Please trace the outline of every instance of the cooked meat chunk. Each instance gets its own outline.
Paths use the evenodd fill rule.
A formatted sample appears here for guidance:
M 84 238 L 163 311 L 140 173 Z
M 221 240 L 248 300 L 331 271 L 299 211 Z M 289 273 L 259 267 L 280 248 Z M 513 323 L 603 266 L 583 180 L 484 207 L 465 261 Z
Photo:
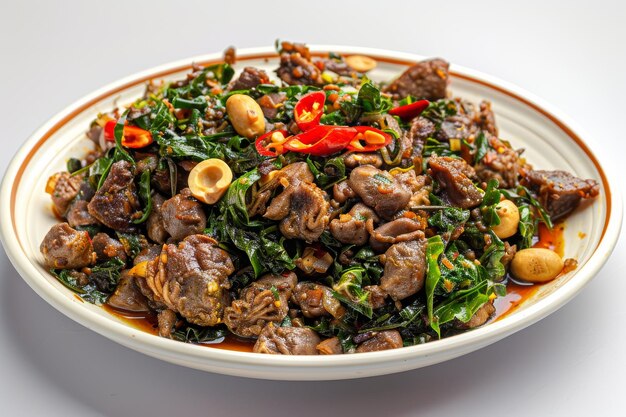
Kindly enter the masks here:
M 415 170 L 410 171 L 401 173 L 396 175 L 395 178 L 411 190 L 412 194 L 409 203 L 409 207 L 416 207 L 422 205 L 429 205 L 430 203 L 429 197 L 432 190 L 432 181 L 427 175 L 416 175 Z
M 373 309 L 381 308 L 385 303 L 385 299 L 387 298 L 388 294 L 384 291 L 377 285 L 371 285 L 366 287 L 365 285 L 364 290 L 368 292 L 368 300 Z
M 157 316 L 157 320 L 159 332 L 159 336 L 167 338 L 171 338 L 173 331 L 177 321 L 177 317 L 175 312 L 168 309 L 166 309 L 159 312 Z
M 309 242 L 317 241 L 328 224 L 330 204 L 326 193 L 311 182 L 294 181 L 294 183 L 289 182 L 284 191 L 272 200 L 264 215 L 267 219 L 280 220 L 279 228 L 282 234 L 288 239 L 297 238 Z
M 425 255 L 426 245 L 426 239 L 422 239 L 394 244 L 385 252 L 384 272 L 381 278 L 380 288 L 386 293 L 390 295 L 393 300 L 402 300 L 416 293 L 421 290 L 424 284 L 426 265 Z
M 263 113 L 265 118 L 269 120 L 276 118 L 279 109 L 283 104 L 287 97 L 285 93 L 281 92 L 277 93 L 272 93 L 261 96 L 257 101 Z
M 379 168 L 383 165 L 383 161 L 381 156 L 377 153 L 351 153 L 344 157 L 344 162 L 346 167 L 351 169 L 358 166 L 367 165 L 371 165 Z
M 427 138 L 432 137 L 436 130 L 434 123 L 423 117 L 417 117 L 412 120 L 408 136 L 412 146 L 411 155 L 412 160 L 415 165 L 420 165 L 415 162 L 421 162 L 422 154 Z
M 172 188 L 170 170 L 171 169 L 175 170 L 175 174 L 176 182 L 175 186 L 176 190 L 181 190 L 188 186 L 188 180 L 189 172 L 193 167 L 187 164 L 183 165 L 182 162 L 177 164 L 172 163 L 172 166 L 167 168 L 161 169 L 158 168 L 153 172 L 151 184 L 155 189 L 164 195 L 168 196 L 172 196 Z
M 398 100 L 406 97 L 410 95 L 419 99 L 436 100 L 445 98 L 447 94 L 447 88 L 449 81 L 449 63 L 441 59 L 436 58 L 422 61 L 410 67 L 401 75 L 384 89 L 385 92 L 392 94 L 393 98 Z
M 59 215 L 64 217 L 71 203 L 78 194 L 83 180 L 82 176 L 73 176 L 68 172 L 59 172 L 49 178 L 46 187 L 46 192 L 51 195 L 55 210 Z
M 379 218 L 372 209 L 361 203 L 356 203 L 347 214 L 340 215 L 339 218 L 333 219 L 330 224 L 330 232 L 339 242 L 347 244 L 364 245 L 367 241 L 369 237 L 369 233 L 367 229 L 367 223 L 370 222 L 373 229 L 373 223 L 379 223 Z
M 264 175 L 261 180 L 263 184 L 258 191 L 255 199 L 248 207 L 248 212 L 251 217 L 258 214 L 262 215 L 266 213 L 267 207 L 267 203 L 272 196 L 272 194 L 278 187 L 282 186 L 286 188 L 289 186 L 295 186 L 302 182 L 313 182 L 315 178 L 305 162 L 297 162 L 288 165 L 279 170 L 271 170 Z
M 318 355 L 316 347 L 321 341 L 318 335 L 311 329 L 304 327 L 277 327 L 272 322 L 265 326 L 260 334 L 258 339 L 253 348 L 253 352 L 269 354 L 298 355 Z
M 356 352 L 358 353 L 379 351 L 399 348 L 403 346 L 403 342 L 400 333 L 396 330 L 385 330 L 387 331 L 377 332 L 369 339 L 363 342 L 357 347 Z
M 345 202 L 350 198 L 356 197 L 356 194 L 349 186 L 347 181 L 343 181 L 333 185 L 333 199 L 337 202 L 341 204 Z
M 105 261 L 117 257 L 125 262 L 127 257 L 123 244 L 117 240 L 112 238 L 105 233 L 97 233 L 92 240 L 93 248 L 96 253 L 98 262 Z
M 512 149 L 495 137 L 490 137 L 489 140 L 492 148 L 497 149 L 488 153 L 475 165 L 476 174 L 480 180 L 487 182 L 492 179 L 498 180 L 499 184 L 499 188 L 513 188 L 517 186 L 519 182 L 520 173 L 523 168 L 523 164 L 520 158 L 520 152 Z
M 260 84 L 266 84 L 270 82 L 268 75 L 262 70 L 252 67 L 245 67 L 239 76 L 228 85 L 227 91 L 244 90 L 252 89 L 253 88 Z
M 476 176 L 473 168 L 467 164 L 464 160 L 447 157 L 440 157 L 434 154 L 429 157 L 429 163 L 431 174 L 438 182 L 444 193 L 444 200 L 449 201 L 452 205 L 466 209 L 479 205 L 482 201 L 482 194 L 474 184 L 470 178 Z
M 130 163 L 122 160 L 113 164 L 109 173 L 101 188 L 98 190 L 88 206 L 89 213 L 104 225 L 118 231 L 132 231 L 133 227 L 132 223 L 133 217 L 140 209 L 140 205 L 138 199 L 134 182 L 134 176 Z
M 419 218 L 415 219 L 404 217 L 399 218 L 384 224 L 371 231 L 369 242 L 373 250 L 380 253 L 386 251 L 390 245 L 401 242 L 409 241 L 423 238 L 425 229 L 427 225 L 425 220 Z
M 599 186 L 596 180 L 590 179 L 580 179 L 567 172 L 558 170 L 553 171 L 535 170 L 527 173 L 525 179 L 530 188 L 537 193 L 539 202 L 545 207 L 553 221 L 555 221 L 565 217 L 580 204 L 581 199 L 594 198 L 599 194 Z
M 166 199 L 160 194 L 157 193 L 152 196 L 152 210 L 146 222 L 147 236 L 153 241 L 162 244 L 166 242 L 169 236 L 169 234 L 164 226 L 162 212 L 162 206 Z
M 84 200 L 75 200 L 70 206 L 66 214 L 66 216 L 68 223 L 71 227 L 75 227 L 95 225 L 99 224 L 98 220 L 91 215 L 88 210 L 88 202 Z
M 490 136 L 497 137 L 498 131 L 495 124 L 495 117 L 491 109 L 491 103 L 486 101 L 481 102 L 478 110 L 473 103 L 456 98 L 454 102 L 456 106 L 456 114 L 446 117 L 435 137 L 441 141 L 448 141 L 452 138 L 474 140 L 481 131 Z
M 94 264 L 96 260 L 96 256 L 89 235 L 86 231 L 77 231 L 69 226 L 67 223 L 60 223 L 53 226 L 44 238 L 40 246 L 40 250 L 44 257 L 45 265 L 48 268 L 63 269 L 79 269 Z
M 373 208 L 379 216 L 385 219 L 390 219 L 397 212 L 405 207 L 411 198 L 411 192 L 406 186 L 398 181 L 387 171 L 380 170 L 370 165 L 366 165 L 355 168 L 351 173 L 348 182 L 349 185 L 363 201 L 366 205 Z
M 206 226 L 207 219 L 201 204 L 192 195 L 189 189 L 185 188 L 177 195 L 162 203 L 160 211 L 163 227 L 169 234 L 173 240 L 180 240 L 190 235 L 202 233 Z
M 487 322 L 496 311 L 495 307 L 492 301 L 486 303 L 476 311 L 476 312 L 472 317 L 469 322 L 465 323 L 459 321 L 455 321 L 455 327 L 462 329 L 468 329 L 475 328 L 482 325 Z
M 181 243 L 165 245 L 160 255 L 148 263 L 145 284 L 139 286 L 149 299 L 178 313 L 189 322 L 204 326 L 214 326 L 222 321 L 224 308 L 229 302 L 229 294 L 227 290 L 231 286 L 228 277 L 235 270 L 229 255 L 217 246 L 217 242 L 206 235 L 192 235 L 187 237 Z M 144 292 L 146 285 L 150 291 Z
M 121 273 L 119 282 L 113 294 L 107 299 L 107 304 L 115 308 L 127 311 L 136 312 L 144 312 L 149 311 L 148 301 L 135 284 L 135 277 L 129 275 L 127 270 L 125 270 Z
M 321 77 L 321 71 L 311 61 L 311 56 L 309 50 L 305 45 L 296 43 L 282 42 L 281 46 L 280 61 L 280 65 L 276 72 L 280 79 L 288 85 L 303 85 L 307 84 L 318 85 L 322 85 L 323 81 Z
M 317 351 L 323 355 L 340 354 L 344 353 L 342 347 L 338 337 L 331 337 L 333 338 L 326 339 L 320 342 L 316 347 Z
M 297 277 L 293 272 L 286 275 L 266 275 L 242 290 L 239 299 L 233 301 L 231 306 L 226 308 L 224 314 L 224 322 L 234 334 L 244 337 L 257 337 L 267 323 L 281 323 L 289 311 L 288 302 L 297 283 Z
M 299 306 L 304 316 L 308 318 L 312 318 L 330 315 L 334 317 L 339 317 L 344 314 L 344 309 L 336 298 L 334 298 L 330 288 L 323 285 L 311 282 L 299 282 L 295 288 L 291 299 L 295 304 Z
M 149 245 L 140 251 L 134 259 L 132 264 L 136 265 L 139 263 L 146 261 L 150 261 L 154 259 L 161 254 L 162 249 L 162 245 Z

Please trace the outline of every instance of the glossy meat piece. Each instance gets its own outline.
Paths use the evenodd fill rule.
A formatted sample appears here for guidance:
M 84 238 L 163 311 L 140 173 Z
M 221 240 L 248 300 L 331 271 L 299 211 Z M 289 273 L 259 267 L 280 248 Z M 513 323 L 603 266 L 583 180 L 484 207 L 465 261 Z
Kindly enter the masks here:
M 598 196 L 599 192 L 599 186 L 596 180 L 590 179 L 580 179 L 567 172 L 558 170 L 552 171 L 540 170 L 531 171 L 526 175 L 525 180 L 533 191 L 537 193 L 539 202 L 543 205 L 548 212 L 552 220 L 555 221 L 565 217 L 579 205 L 582 199 L 594 198 Z
M 79 193 L 83 180 L 83 176 L 73 176 L 68 172 L 60 172 L 51 176 L 48 180 L 46 190 L 51 196 L 55 210 L 59 215 L 64 217 L 71 203 Z
M 157 320 L 159 332 L 159 336 L 167 338 L 171 338 L 177 321 L 177 317 L 175 312 L 168 309 L 166 309 L 159 312 L 157 316 Z
M 361 203 L 356 203 L 347 214 L 340 215 L 338 218 L 332 220 L 330 224 L 330 231 L 334 238 L 340 242 L 347 244 L 363 245 L 368 242 L 369 234 L 366 223 L 371 222 L 371 226 L 373 229 L 373 224 L 379 222 L 379 218 L 372 209 Z
M 379 285 L 370 285 L 363 288 L 363 289 L 368 292 L 368 300 L 373 309 L 379 308 L 383 306 L 388 295 Z
M 400 333 L 396 330 L 387 330 L 385 331 L 377 332 L 369 339 L 363 342 L 357 347 L 356 352 L 358 353 L 379 351 L 403 347 L 403 342 Z
M 342 204 L 350 198 L 355 198 L 356 194 L 350 187 L 346 180 L 340 182 L 333 185 L 333 199 L 339 203 Z
M 202 233 L 206 226 L 207 219 L 201 204 L 192 195 L 189 189 L 185 188 L 177 195 L 163 202 L 159 212 L 160 212 L 163 227 L 174 241 L 180 240 L 190 235 Z
M 162 206 L 166 200 L 160 193 L 155 193 L 152 197 L 152 210 L 146 222 L 147 235 L 154 242 L 162 244 L 166 242 L 169 236 L 169 234 L 165 228 L 163 223 Z
M 252 67 L 245 67 L 241 73 L 238 78 L 234 79 L 228 86 L 227 91 L 246 90 L 251 89 L 255 87 L 260 84 L 266 84 L 270 82 L 268 75 L 262 70 Z
M 473 168 L 467 164 L 464 160 L 447 157 L 440 157 L 434 154 L 429 157 L 429 166 L 433 177 L 439 184 L 444 194 L 444 200 L 447 200 L 451 205 L 465 209 L 477 206 L 482 202 L 482 194 L 469 178 L 475 176 Z
M 381 278 L 380 288 L 394 300 L 402 300 L 416 293 L 422 289 L 424 283 L 426 268 L 425 252 L 426 248 L 426 239 L 422 239 L 394 244 L 385 252 L 384 272 Z
M 269 354 L 296 355 L 318 355 L 316 347 L 321 341 L 318 335 L 311 329 L 304 327 L 277 327 L 272 322 L 265 326 L 253 348 L 253 352 Z
M 279 229 L 284 236 L 289 239 L 297 238 L 310 242 L 317 241 L 329 222 L 329 212 L 330 206 L 327 194 L 312 182 L 294 181 L 289 183 L 282 193 L 274 198 L 263 216 L 272 220 L 280 220 Z
M 373 230 L 370 237 L 369 242 L 373 250 L 379 253 L 387 250 L 390 245 L 401 242 L 420 239 L 424 238 L 424 231 L 427 225 L 425 219 L 419 218 L 415 219 L 404 217 L 399 218 L 384 224 Z
M 281 45 L 280 61 L 280 65 L 276 72 L 280 79 L 288 85 L 322 85 L 323 81 L 321 75 L 321 71 L 311 62 L 311 58 L 309 50 L 305 45 L 296 43 L 283 42 Z
M 278 93 L 272 93 L 261 96 L 257 101 L 263 113 L 265 118 L 269 120 L 276 118 L 279 108 L 284 104 L 282 104 L 287 98 L 285 93 L 280 92 Z
M 334 317 L 339 317 L 343 314 L 344 310 L 339 301 L 333 297 L 331 288 L 325 286 L 314 282 L 299 282 L 293 291 L 292 300 L 295 304 L 299 306 L 304 317 L 311 318 L 330 315 Z
M 523 169 L 523 164 L 520 158 L 520 152 L 510 148 L 495 137 L 491 137 L 489 140 L 492 148 L 497 149 L 494 151 L 490 151 L 475 165 L 476 174 L 481 181 L 487 182 L 492 179 L 498 180 L 499 184 L 499 188 L 514 188 L 518 185 L 520 174 Z
M 344 157 L 344 163 L 347 168 L 355 168 L 358 166 L 367 165 L 371 165 L 379 169 L 383 164 L 383 160 L 379 153 L 351 153 Z
M 112 165 L 111 169 L 101 188 L 98 190 L 88 206 L 89 213 L 104 225 L 117 231 L 123 231 L 127 232 L 133 230 L 132 220 L 140 209 L 140 205 L 138 199 L 134 182 L 134 176 L 130 163 L 126 161 L 118 161 Z
M 149 245 L 140 251 L 134 259 L 133 261 L 133 265 L 137 265 L 139 263 L 146 261 L 150 261 L 154 259 L 160 255 L 162 249 L 162 245 Z
M 482 101 L 478 108 L 471 102 L 456 98 L 454 101 L 457 110 L 456 114 L 446 117 L 437 133 L 436 132 L 435 138 L 441 141 L 448 141 L 453 138 L 460 139 L 475 140 L 481 131 L 490 136 L 497 137 L 498 131 L 495 122 L 495 117 L 491 109 L 491 103 L 487 101 Z
M 417 117 L 412 120 L 409 132 L 407 136 L 412 148 L 411 149 L 411 155 L 412 163 L 418 166 L 421 161 L 423 151 L 427 138 L 431 137 L 434 135 L 436 128 L 433 122 L 423 117 Z
M 69 226 L 67 223 L 60 223 L 53 226 L 45 236 L 40 246 L 40 250 L 44 258 L 46 268 L 65 269 L 78 269 L 95 264 L 96 256 L 89 235 L 86 231 L 77 231 Z
M 394 81 L 385 87 L 383 91 L 389 93 L 397 100 L 404 98 L 410 95 L 418 99 L 436 100 L 445 98 L 447 94 L 447 88 L 449 81 L 449 63 L 439 58 L 435 58 L 419 62 L 410 67 Z
M 343 350 L 340 342 L 338 337 L 331 337 L 333 338 L 326 339 L 320 342 L 316 347 L 317 351 L 322 355 L 342 354 Z
M 91 215 L 88 210 L 88 202 L 84 200 L 79 200 L 77 199 L 71 204 L 66 214 L 66 216 L 68 223 L 71 227 L 75 227 L 95 225 L 99 224 L 98 220 Z
M 288 165 L 279 170 L 269 170 L 260 180 L 261 185 L 254 201 L 248 207 L 248 213 L 251 217 L 258 214 L 263 215 L 267 212 L 267 204 L 272 196 L 273 192 L 280 187 L 288 188 L 290 186 L 294 186 L 302 182 L 313 182 L 315 178 L 305 162 L 297 162 Z M 262 165 L 261 168 L 266 169 L 268 168 Z
M 351 173 L 348 182 L 350 186 L 363 201 L 368 206 L 373 208 L 379 216 L 385 219 L 390 219 L 397 212 L 405 207 L 411 198 L 411 192 L 407 187 L 396 180 L 389 172 L 380 170 L 370 165 L 366 165 L 355 168 Z
M 224 314 L 224 322 L 231 332 L 237 335 L 250 338 L 257 337 L 267 323 L 280 323 L 286 316 L 289 309 L 288 302 L 297 283 L 297 276 L 293 273 L 289 273 L 285 276 L 268 274 L 254 282 L 242 290 L 239 299 L 233 301 L 230 307 L 226 308 Z
M 411 190 L 412 194 L 408 206 L 411 207 L 415 207 L 423 205 L 430 205 L 429 196 L 433 188 L 431 179 L 425 175 L 416 175 L 415 170 L 401 173 L 396 175 L 395 178 L 401 183 Z
M 106 261 L 112 258 L 116 257 L 125 262 L 127 257 L 123 244 L 117 240 L 112 238 L 105 233 L 98 233 L 93 237 L 92 242 L 94 250 L 96 253 L 98 262 Z
M 229 293 L 230 283 L 227 277 L 234 271 L 234 267 L 228 254 L 217 246 L 217 241 L 205 235 L 190 235 L 179 243 L 165 245 L 160 255 L 148 263 L 145 285 L 139 285 L 146 296 L 157 304 L 162 305 L 178 313 L 188 321 L 203 326 L 214 326 L 222 321 L 224 308 L 229 302 Z M 145 287 L 149 287 L 149 292 L 145 293 Z
M 148 301 L 135 284 L 135 277 L 128 274 L 128 270 L 124 270 L 121 274 L 118 284 L 113 294 L 107 299 L 107 304 L 115 308 L 127 311 L 136 312 L 149 312 Z

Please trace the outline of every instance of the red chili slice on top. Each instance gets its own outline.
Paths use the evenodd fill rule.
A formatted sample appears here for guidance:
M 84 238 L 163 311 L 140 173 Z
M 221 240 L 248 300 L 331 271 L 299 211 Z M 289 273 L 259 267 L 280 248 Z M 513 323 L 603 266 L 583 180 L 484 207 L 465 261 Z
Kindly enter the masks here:
M 420 100 L 418 101 L 391 109 L 388 112 L 389 114 L 398 116 L 404 120 L 409 120 L 418 116 L 427 108 L 430 103 L 428 100 Z
M 322 91 L 317 91 L 305 95 L 297 102 L 294 108 L 294 118 L 298 126 L 302 131 L 306 131 L 318 125 L 324 112 L 324 106 L 326 98 L 326 94 Z

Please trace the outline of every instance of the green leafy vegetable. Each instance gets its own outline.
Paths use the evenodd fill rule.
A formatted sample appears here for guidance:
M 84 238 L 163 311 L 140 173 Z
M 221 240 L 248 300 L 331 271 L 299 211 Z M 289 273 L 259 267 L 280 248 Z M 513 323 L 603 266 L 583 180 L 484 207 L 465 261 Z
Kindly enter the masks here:
M 144 206 L 143 214 L 140 219 L 133 220 L 133 224 L 140 224 L 146 221 L 151 213 L 152 209 L 152 200 L 150 186 L 150 180 L 151 178 L 149 170 L 145 170 L 142 174 L 139 182 L 138 191 L 139 196 Z
M 372 307 L 369 301 L 369 292 L 362 290 L 363 278 L 366 271 L 363 267 L 355 266 L 342 271 L 339 281 L 333 285 L 333 296 L 353 309 L 371 319 L 373 312 Z
M 425 288 L 427 300 L 427 309 L 429 322 L 432 329 L 440 336 L 440 330 L 437 318 L 434 313 L 434 300 L 435 290 L 437 287 L 441 278 L 441 273 L 439 266 L 438 259 L 443 252 L 445 247 L 441 236 L 436 235 L 428 239 L 426 251 L 427 271 L 426 275 Z

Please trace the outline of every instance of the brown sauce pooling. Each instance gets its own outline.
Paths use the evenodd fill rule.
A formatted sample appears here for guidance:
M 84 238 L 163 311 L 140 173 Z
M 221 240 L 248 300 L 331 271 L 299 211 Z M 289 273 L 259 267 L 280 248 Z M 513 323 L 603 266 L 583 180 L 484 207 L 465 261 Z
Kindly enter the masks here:
M 531 297 L 538 289 L 540 285 L 517 282 L 509 278 L 507 282 L 507 296 L 499 297 L 494 300 L 496 311 L 490 322 L 499 320 L 516 310 L 518 306 Z M 135 313 L 116 309 L 104 304 L 103 308 L 109 313 L 120 319 L 124 322 L 138 329 L 154 335 L 158 335 L 158 328 L 156 315 L 152 313 Z M 547 248 L 553 250 L 563 257 L 564 243 L 563 236 L 564 224 L 555 224 L 552 231 L 542 224 L 539 225 L 539 236 L 533 246 Z M 244 352 L 251 352 L 255 341 L 243 339 L 228 334 L 221 342 L 201 344 L 206 347 Z

